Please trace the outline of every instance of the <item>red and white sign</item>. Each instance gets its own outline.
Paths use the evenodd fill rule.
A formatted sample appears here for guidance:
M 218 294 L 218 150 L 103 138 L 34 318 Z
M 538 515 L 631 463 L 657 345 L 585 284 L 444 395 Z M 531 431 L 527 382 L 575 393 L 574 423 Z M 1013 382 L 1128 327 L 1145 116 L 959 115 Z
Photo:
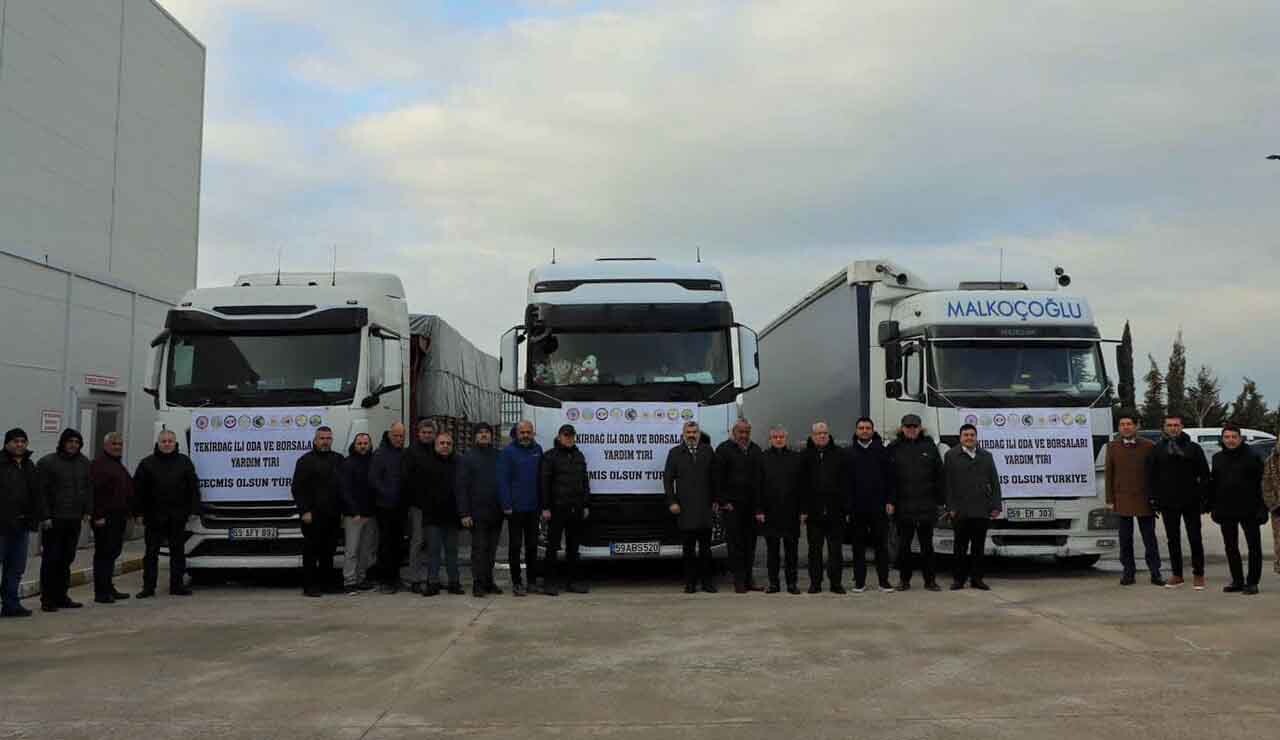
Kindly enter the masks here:
M 61 411 L 45 409 L 41 411 L 40 424 L 40 429 L 41 433 L 57 433 L 62 429 L 63 415 Z
M 102 388 L 117 388 L 119 385 L 119 377 L 101 374 L 91 373 L 87 373 L 84 377 L 84 384 L 87 386 Z

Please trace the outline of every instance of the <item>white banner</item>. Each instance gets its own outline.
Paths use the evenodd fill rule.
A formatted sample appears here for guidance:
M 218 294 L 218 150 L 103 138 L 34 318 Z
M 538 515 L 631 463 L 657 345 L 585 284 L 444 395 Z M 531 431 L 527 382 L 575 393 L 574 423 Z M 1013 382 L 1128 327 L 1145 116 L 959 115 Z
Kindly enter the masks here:
M 1023 408 L 1019 409 L 960 409 L 960 415 L 964 421 L 977 427 L 980 445 L 992 453 L 999 473 L 1004 499 L 1096 496 L 1095 469 L 1090 410 L 1086 408 L 1076 409 Z
M 699 421 L 697 404 L 679 403 L 572 402 L 561 408 L 559 424 L 573 424 L 577 432 L 577 445 L 583 452 L 587 462 L 592 494 L 660 494 L 664 491 L 662 478 L 668 450 L 680 442 L 683 425 L 688 421 Z
M 200 409 L 192 413 L 190 454 L 199 479 L 202 500 L 209 502 L 286 501 L 293 499 L 290 488 L 296 461 L 311 448 L 316 429 L 325 424 L 324 408 L 229 408 L 225 409 Z

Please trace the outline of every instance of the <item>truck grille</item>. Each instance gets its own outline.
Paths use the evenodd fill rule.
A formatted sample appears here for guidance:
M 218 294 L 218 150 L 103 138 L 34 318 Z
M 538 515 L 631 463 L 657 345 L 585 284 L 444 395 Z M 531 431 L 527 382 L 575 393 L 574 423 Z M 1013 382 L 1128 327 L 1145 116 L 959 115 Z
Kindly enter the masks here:
M 299 526 L 299 518 L 296 507 L 293 503 L 275 502 L 260 503 L 250 502 L 230 502 L 217 504 L 207 503 L 202 504 L 201 517 L 203 525 L 209 529 L 225 529 L 233 527 L 255 526 L 294 527 Z

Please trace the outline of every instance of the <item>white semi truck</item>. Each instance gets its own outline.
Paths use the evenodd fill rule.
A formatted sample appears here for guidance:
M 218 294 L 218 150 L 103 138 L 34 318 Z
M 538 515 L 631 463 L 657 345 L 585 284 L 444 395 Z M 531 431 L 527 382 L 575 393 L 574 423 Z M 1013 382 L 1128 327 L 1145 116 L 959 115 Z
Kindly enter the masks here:
M 583 558 L 680 557 L 682 540 L 664 502 L 662 474 L 667 451 L 678 442 L 684 422 L 694 420 L 715 443 L 725 440 L 738 414 L 737 397 L 760 383 L 755 332 L 737 322 L 720 272 L 707 264 L 672 264 L 646 259 L 603 259 L 583 264 L 552 263 L 530 271 L 524 322 L 503 335 L 501 350 L 502 389 L 523 399 L 524 416 L 535 423 L 539 444 L 550 450 L 559 427 L 567 422 L 576 426 L 579 446 L 588 458 L 591 480 L 590 516 L 581 549 Z M 718 528 L 713 534 L 713 550 L 723 553 L 723 538 Z
M 1028 275 L 987 280 L 959 276 L 937 281 L 885 260 L 858 261 L 833 276 L 767 326 L 760 334 L 759 350 L 764 376 L 760 387 L 745 400 L 746 415 L 760 431 L 781 423 L 802 441 L 815 420 L 826 420 L 844 445 L 850 443 L 855 419 L 867 415 L 890 442 L 904 414 L 915 413 L 942 448 L 957 444 L 959 427 L 968 422 L 978 427 L 980 442 L 994 454 L 1002 481 L 1006 510 L 991 528 L 987 552 L 1008 556 L 1054 556 L 1072 564 L 1089 565 L 1118 548 L 1116 521 L 1105 509 L 1099 453 L 1112 433 L 1111 389 L 1106 376 L 1099 331 L 1085 299 L 1061 292 L 1071 281 L 1063 269 L 1048 267 Z M 954 539 L 944 519 L 935 533 L 935 547 L 949 554 Z
M 401 279 L 387 273 L 251 273 L 237 278 L 231 286 L 190 290 L 167 316 L 165 329 L 152 343 L 147 389 L 156 401 L 155 431 L 174 430 L 197 467 L 202 506 L 188 526 L 187 562 L 193 573 L 230 568 L 295 568 L 301 565 L 301 531 L 289 488 L 295 461 L 309 449 L 316 427 L 326 425 L 333 429 L 336 449 L 344 454 L 357 433 L 369 432 L 375 445 L 393 422 L 430 416 L 460 432 L 476 421 L 498 422 L 497 360 L 477 350 L 437 316 L 409 316 Z

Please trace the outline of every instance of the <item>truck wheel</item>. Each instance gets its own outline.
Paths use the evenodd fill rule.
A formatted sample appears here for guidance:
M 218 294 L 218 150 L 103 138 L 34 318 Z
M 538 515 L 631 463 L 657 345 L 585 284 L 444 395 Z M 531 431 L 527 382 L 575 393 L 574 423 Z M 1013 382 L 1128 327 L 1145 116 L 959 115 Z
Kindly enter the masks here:
M 1072 569 L 1089 569 L 1096 565 L 1101 559 L 1101 555 L 1083 555 L 1077 556 L 1061 557 L 1057 558 L 1058 562 L 1065 567 Z

